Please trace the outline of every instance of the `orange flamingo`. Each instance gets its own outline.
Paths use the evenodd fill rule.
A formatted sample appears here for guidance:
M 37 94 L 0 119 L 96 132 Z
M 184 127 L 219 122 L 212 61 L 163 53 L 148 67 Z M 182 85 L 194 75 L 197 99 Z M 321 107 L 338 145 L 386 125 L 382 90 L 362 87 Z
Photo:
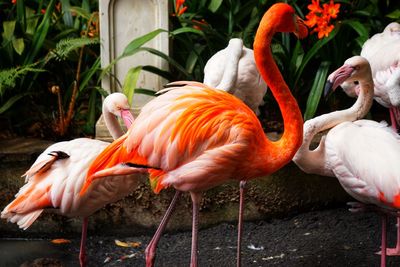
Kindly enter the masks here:
M 266 137 L 256 115 L 240 100 L 226 92 L 211 88 L 198 82 L 174 82 L 170 86 L 186 84 L 183 86 L 164 89 L 163 94 L 146 104 L 128 132 L 105 149 L 94 161 L 89 169 L 84 187 L 80 194 L 84 196 L 89 185 L 98 179 L 118 174 L 131 174 L 147 168 L 150 174 L 150 183 L 156 194 L 163 189 L 171 186 L 180 191 L 189 191 L 193 204 L 191 266 L 197 266 L 197 248 L 198 214 L 202 192 L 232 179 L 245 181 L 270 174 L 278 170 L 290 161 L 302 142 L 303 120 L 296 101 L 292 95 L 273 59 L 270 46 L 273 35 L 277 32 L 292 32 L 301 37 L 307 36 L 307 28 L 290 5 L 279 3 L 272 6 L 263 17 L 255 37 L 254 48 L 256 63 L 262 76 L 270 88 L 280 107 L 285 127 L 284 132 L 280 140 L 273 142 Z

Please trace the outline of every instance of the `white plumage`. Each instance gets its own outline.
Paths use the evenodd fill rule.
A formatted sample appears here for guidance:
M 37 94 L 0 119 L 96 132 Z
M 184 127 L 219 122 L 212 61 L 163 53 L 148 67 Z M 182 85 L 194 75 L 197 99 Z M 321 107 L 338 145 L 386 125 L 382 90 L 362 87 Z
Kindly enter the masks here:
M 373 92 L 373 84 L 371 70 L 367 60 L 357 55 L 347 60 L 343 66 L 330 75 L 328 79 L 335 87 L 345 81 L 351 83 L 358 81 L 360 91 L 356 103 L 348 109 L 322 115 L 308 121 L 304 125 L 303 144 L 296 154 L 293 160 L 301 169 L 309 173 L 331 176 L 336 176 L 342 186 L 351 196 L 365 204 L 373 204 L 387 210 L 397 211 L 400 207 L 400 137 L 387 124 L 368 120 L 358 120 L 366 115 L 372 104 Z M 312 152 L 309 148 L 310 143 L 316 133 L 323 131 L 331 128 L 326 137 L 322 138 L 318 148 Z M 382 238 L 382 262 L 385 262 L 386 250 L 386 233 Z
M 16 195 L 16 199 L 6 206 L 1 213 L 1 217 L 13 223 L 17 223 L 20 228 L 27 229 L 45 209 L 52 209 L 62 215 L 69 217 L 84 217 L 82 232 L 80 260 L 81 266 L 85 266 L 85 245 L 87 226 L 87 217 L 107 204 L 117 201 L 132 192 L 136 187 L 139 176 L 126 175 L 114 176 L 107 179 L 95 181 L 83 198 L 80 194 L 90 164 L 110 143 L 86 138 L 79 138 L 69 141 L 59 142 L 50 146 L 40 155 L 32 166 L 26 173 L 26 183 Z M 105 99 L 103 105 L 103 113 L 107 127 L 114 138 L 120 136 L 123 132 L 115 116 L 121 116 L 128 128 L 132 124 L 133 120 L 128 102 L 125 96 L 120 93 L 113 93 Z
M 374 99 L 380 104 L 387 108 L 391 108 L 392 124 L 395 126 L 400 123 L 400 52 L 400 24 L 396 22 L 392 22 L 386 26 L 383 32 L 374 35 L 364 43 L 362 50 L 360 55 L 368 60 L 370 64 L 372 72 L 372 76 L 374 81 Z M 358 94 L 359 89 L 357 85 L 352 83 L 345 83 L 341 86 L 349 96 L 354 97 Z
M 257 69 L 254 58 L 254 53 L 251 49 L 244 47 L 242 39 L 235 38 L 230 40 L 228 46 L 224 49 L 219 51 L 208 60 L 204 69 L 204 84 L 219 89 L 226 91 L 236 96 L 249 106 L 258 116 L 259 114 L 259 106 L 263 104 L 263 98 L 267 90 L 267 85 L 261 77 Z
M 119 189 L 115 179 L 105 179 L 106 185 L 98 184 L 90 189 L 94 194 L 89 194 L 83 198 L 79 197 L 79 193 L 83 184 L 89 165 L 97 156 L 109 143 L 97 140 L 86 138 L 79 138 L 70 141 L 58 142 L 48 147 L 37 159 L 30 169 L 26 174 L 26 183 L 19 191 L 16 195 L 16 199 L 7 206 L 1 213 L 1 217 L 18 224 L 21 228 L 25 229 L 29 227 L 45 208 L 55 208 L 60 214 L 70 217 L 86 217 L 93 213 L 105 205 L 122 197 L 113 193 L 129 194 L 135 185 L 135 180 L 129 181 L 124 177 L 120 177 L 123 186 Z M 115 117 L 124 113 L 124 119 L 129 113 L 129 105 L 124 94 L 117 93 L 111 95 L 105 100 L 103 109 L 107 124 L 110 125 L 110 131 L 114 136 L 118 136 L 122 132 Z M 54 151 L 61 151 L 67 154 L 68 158 L 62 158 L 52 155 Z M 106 192 L 104 188 L 113 189 L 113 192 Z M 132 116 L 128 121 L 134 121 Z M 23 218 L 26 216 L 30 218 L 29 220 Z M 114 116 L 114 122 L 111 121 Z

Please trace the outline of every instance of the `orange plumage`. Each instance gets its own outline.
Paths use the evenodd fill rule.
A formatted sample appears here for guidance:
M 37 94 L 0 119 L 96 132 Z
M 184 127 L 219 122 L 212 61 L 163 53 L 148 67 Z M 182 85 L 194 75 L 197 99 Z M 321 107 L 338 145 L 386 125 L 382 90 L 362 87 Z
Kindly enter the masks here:
M 290 161 L 302 142 L 303 120 L 297 103 L 286 84 L 273 59 L 270 47 L 272 36 L 277 32 L 292 32 L 301 37 L 307 36 L 307 27 L 288 4 L 279 3 L 272 6 L 263 17 L 256 35 L 254 46 L 255 60 L 260 73 L 272 92 L 280 107 L 285 127 L 284 134 L 280 140 L 273 142 L 267 139 L 256 116 L 244 103 L 228 93 L 208 87 L 200 83 L 186 82 L 185 86 L 166 89 L 164 94 L 146 104 L 126 135 L 109 146 L 92 164 L 84 188 L 88 187 L 94 179 L 99 179 L 115 172 L 134 173 L 144 169 L 131 167 L 129 163 L 145 165 L 149 168 L 151 185 L 154 191 L 158 192 L 164 188 L 171 186 L 180 191 L 190 191 L 193 204 L 193 233 L 191 266 L 197 266 L 197 217 L 201 192 L 231 179 L 244 181 L 269 174 L 279 169 Z M 153 240 L 150 252 L 150 259 L 145 262 L 152 267 L 154 246 Z M 182 85 L 181 81 L 171 85 Z

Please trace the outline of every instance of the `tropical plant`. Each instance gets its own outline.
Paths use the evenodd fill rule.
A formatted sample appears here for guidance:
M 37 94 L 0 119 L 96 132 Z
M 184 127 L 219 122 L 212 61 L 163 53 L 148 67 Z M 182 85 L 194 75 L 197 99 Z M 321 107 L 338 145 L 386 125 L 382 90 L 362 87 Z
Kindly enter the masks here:
M 29 1 L 20 0 L 16 1 L 1 1 L 0 17 L 4 19 L 0 28 L 2 33 L 1 40 L 0 55 L 2 59 L 0 63 L 0 115 L 9 118 L 14 122 L 18 118 L 26 118 L 22 123 L 12 125 L 16 132 L 25 132 L 32 125 L 41 125 L 42 135 L 64 136 L 76 128 L 69 127 L 73 123 L 83 124 L 81 128 L 87 134 L 93 133 L 95 121 L 100 111 L 101 101 L 100 95 L 97 90 L 98 78 L 100 72 L 98 26 L 97 2 L 66 0 L 53 0 Z M 17 100 L 19 105 L 15 107 Z M 35 112 L 29 111 L 35 108 Z M 52 94 L 56 94 L 56 99 Z
M 328 72 L 343 63 L 345 59 L 359 52 L 363 43 L 371 35 L 382 30 L 391 20 L 399 18 L 400 9 L 391 1 L 310 0 L 306 1 L 288 0 L 287 2 L 293 6 L 298 14 L 309 22 L 315 20 L 309 26 L 314 27 L 309 38 L 300 42 L 288 34 L 276 35 L 272 49 L 274 56 L 285 78 L 297 99 L 304 113 L 305 119 L 312 118 L 316 113 Z M 251 49 L 256 28 L 265 10 L 274 3 L 279 1 L 259 0 L 252 0 L 248 1 L 236 0 L 225 1 L 217 0 L 174 0 L 173 27 L 175 31 L 191 28 L 192 30 L 174 38 L 174 52 L 173 56 L 186 70 L 189 75 L 181 78 L 187 79 L 202 80 L 204 64 L 215 52 L 226 46 L 230 38 L 237 37 L 242 38 L 246 46 Z M 268 93 L 265 98 L 266 106 L 276 107 Z M 182 77 L 182 72 L 176 73 Z

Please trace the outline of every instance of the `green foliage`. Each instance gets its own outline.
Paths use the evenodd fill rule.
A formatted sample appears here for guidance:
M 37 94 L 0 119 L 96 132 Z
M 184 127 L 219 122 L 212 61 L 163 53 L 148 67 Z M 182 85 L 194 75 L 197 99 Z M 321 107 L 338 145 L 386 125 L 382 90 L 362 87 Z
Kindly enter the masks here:
M 306 119 L 311 118 L 317 113 L 320 97 L 320 93 L 323 87 L 323 80 L 327 73 L 342 64 L 347 58 L 359 53 L 364 42 L 373 34 L 382 31 L 385 26 L 394 19 L 400 19 L 400 8 L 392 1 L 354 1 L 342 0 L 337 2 L 341 4 L 339 16 L 335 21 L 335 28 L 327 38 L 319 39 L 312 32 L 307 39 L 299 41 L 292 35 L 286 34 L 279 34 L 274 37 L 272 49 L 276 61 L 305 114 Z M 246 47 L 252 48 L 253 41 L 256 29 L 261 18 L 267 8 L 277 1 L 267 0 L 234 0 L 230 1 L 208 0 L 187 0 L 184 5 L 188 7 L 184 14 L 172 16 L 173 30 L 177 32 L 183 31 L 179 36 L 172 36 L 174 44 L 173 58 L 182 66 L 184 66 L 186 73 L 173 67 L 174 75 L 179 79 L 202 80 L 204 65 L 213 54 L 227 46 L 229 39 L 237 37 L 242 38 Z M 309 11 L 307 7 L 312 1 L 300 1 L 292 0 L 287 2 L 294 7 L 297 13 L 304 18 Z M 272 105 L 271 98 L 267 95 L 265 99 L 266 106 Z M 200 32 L 188 30 L 190 29 L 200 30 Z M 321 0 L 321 4 L 329 1 Z
M 9 118 L 27 118 L 19 124 L 14 124 L 13 132 L 23 132 L 32 125 L 38 123 L 43 124 L 43 132 L 38 134 L 53 138 L 65 134 L 60 132 L 59 109 L 68 111 L 65 118 L 71 117 L 71 122 L 80 124 L 84 121 L 83 128 L 87 130 L 83 133 L 78 131 L 73 132 L 77 127 L 71 128 L 70 135 L 92 134 L 94 130 L 94 119 L 101 110 L 101 99 L 99 91 L 95 89 L 99 82 L 100 66 L 99 54 L 98 21 L 97 11 L 98 5 L 97 1 L 57 0 L 38 0 L 30 1 L 18 0 L 15 5 L 10 1 L 0 1 L 0 16 L 2 20 L 0 27 L 0 92 L 0 115 Z M 53 95 L 50 89 L 56 86 L 60 89 L 56 91 L 60 94 L 61 102 L 57 102 L 58 97 Z M 26 114 L 31 106 L 36 107 L 33 113 Z
M 60 40 L 56 45 L 55 49 L 51 51 L 47 60 L 53 59 L 54 58 L 58 60 L 65 60 L 69 58 L 70 53 L 75 52 L 76 52 L 78 48 L 81 48 L 85 46 L 99 44 L 99 38 L 77 37 L 79 38 L 68 38 Z

